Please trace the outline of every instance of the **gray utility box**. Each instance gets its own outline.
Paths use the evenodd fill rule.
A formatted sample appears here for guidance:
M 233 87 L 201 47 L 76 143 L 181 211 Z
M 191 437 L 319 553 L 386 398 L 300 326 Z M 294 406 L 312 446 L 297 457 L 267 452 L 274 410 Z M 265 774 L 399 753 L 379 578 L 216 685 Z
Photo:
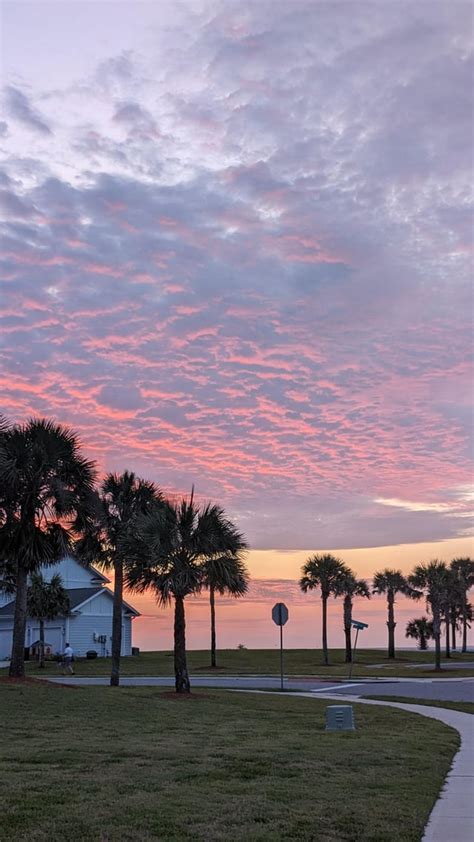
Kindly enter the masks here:
M 331 705 L 326 708 L 326 730 L 333 731 L 354 730 L 356 729 L 354 717 L 353 708 L 351 705 Z

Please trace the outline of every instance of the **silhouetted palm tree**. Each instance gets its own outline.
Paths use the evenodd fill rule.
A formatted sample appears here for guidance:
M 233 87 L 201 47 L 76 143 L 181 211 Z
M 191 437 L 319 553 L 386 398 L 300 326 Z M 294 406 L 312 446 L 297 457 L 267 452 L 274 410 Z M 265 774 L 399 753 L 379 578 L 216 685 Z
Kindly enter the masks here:
M 114 571 L 114 591 L 112 629 L 112 643 L 111 686 L 118 686 L 120 678 L 120 661 L 122 641 L 123 581 L 126 558 L 120 551 L 121 543 L 132 530 L 137 516 L 145 514 L 152 506 L 159 504 L 162 499 L 161 493 L 153 483 L 137 477 L 133 472 L 126 471 L 121 475 L 110 473 L 105 477 L 99 492 L 100 507 L 95 535 L 79 542 L 75 550 L 82 559 L 106 569 Z
M 470 588 L 474 587 L 474 561 L 470 558 L 456 558 L 452 560 L 450 567 L 455 573 L 458 580 L 461 597 L 462 629 L 462 652 L 467 652 L 467 630 L 469 623 L 469 607 L 468 596 Z
M 3 549 L 4 537 L 0 531 L 0 591 L 12 595 L 15 593 L 15 574 L 16 566 L 12 559 L 4 555 Z M 0 477 L 4 477 L 4 469 L 6 466 L 6 459 L 7 455 L 5 449 L 8 439 L 7 434 L 11 431 L 12 426 L 4 416 L 0 414 Z M 6 488 L 0 490 L 0 528 L 4 528 L 8 517 Z
M 394 606 L 397 593 L 401 593 L 407 596 L 416 599 L 422 595 L 412 587 L 400 570 L 385 569 L 375 573 L 373 581 L 373 594 L 387 594 L 388 619 L 387 623 L 388 633 L 388 658 L 395 659 L 395 630 L 396 624 L 394 614 Z
M 442 618 L 445 624 L 445 652 L 446 658 L 451 658 L 450 634 L 453 618 L 455 618 L 462 598 L 462 589 L 456 571 L 447 566 L 445 577 L 445 597 L 442 609 Z
M 249 574 L 240 554 L 234 554 L 211 558 L 205 563 L 204 578 L 204 586 L 209 589 L 211 625 L 211 668 L 217 667 L 216 657 L 216 631 L 215 608 L 215 594 L 218 593 L 222 595 L 227 594 L 237 598 L 243 596 L 248 590 Z
M 39 667 L 44 669 L 44 659 L 45 637 L 44 627 L 45 621 L 51 621 L 60 616 L 64 617 L 69 613 L 70 603 L 68 594 L 64 588 L 60 574 L 54 574 L 49 582 L 44 579 L 41 573 L 33 573 L 27 592 L 27 609 L 28 615 L 39 622 Z
M 210 561 L 224 556 L 238 557 L 247 546 L 243 537 L 219 506 L 208 504 L 201 507 L 195 503 L 192 494 L 190 500 L 183 499 L 177 503 L 168 503 L 164 506 L 155 506 L 150 513 L 138 518 L 134 535 L 124 538 L 123 549 L 129 559 L 131 566 L 127 565 L 126 580 L 129 587 L 136 592 L 154 591 L 159 604 L 165 605 L 174 599 L 174 664 L 176 693 L 186 693 L 191 690 L 187 666 L 185 626 L 185 600 L 187 596 L 200 592 L 206 580 L 206 566 Z
M 441 670 L 441 616 L 443 608 L 446 602 L 447 582 L 447 567 L 445 563 L 434 559 L 430 563 L 417 565 L 409 578 L 410 583 L 415 587 L 423 590 L 433 618 L 433 632 L 435 643 L 435 668 L 437 671 Z
M 305 593 L 309 590 L 320 588 L 322 603 L 322 644 L 324 661 L 325 665 L 329 665 L 329 659 L 327 639 L 327 602 L 330 595 L 334 594 L 347 572 L 347 569 L 341 560 L 330 554 L 315 555 L 308 558 L 302 569 L 302 576 L 299 583 L 301 590 Z
M 16 597 L 10 675 L 16 677 L 24 676 L 24 650 L 27 613 L 27 592 L 28 576 L 45 566 L 57 563 L 70 550 L 74 540 L 81 536 L 91 525 L 94 509 L 94 464 L 81 456 L 78 438 L 71 430 L 46 420 L 31 419 L 25 425 L 16 425 L 1 432 L 0 439 L 0 559 L 9 561 L 12 566 Z
M 367 598 L 371 597 L 370 590 L 367 582 L 363 579 L 357 579 L 352 571 L 347 569 L 340 581 L 338 581 L 335 587 L 334 596 L 344 596 L 343 606 L 343 610 L 345 641 L 345 662 L 348 663 L 352 662 L 352 648 L 351 639 L 353 598 L 359 596 Z
M 428 650 L 428 641 L 433 638 L 434 634 L 433 629 L 433 623 L 426 617 L 424 616 L 420 618 L 413 619 L 407 623 L 405 637 L 417 640 L 419 644 L 418 648 L 421 650 Z

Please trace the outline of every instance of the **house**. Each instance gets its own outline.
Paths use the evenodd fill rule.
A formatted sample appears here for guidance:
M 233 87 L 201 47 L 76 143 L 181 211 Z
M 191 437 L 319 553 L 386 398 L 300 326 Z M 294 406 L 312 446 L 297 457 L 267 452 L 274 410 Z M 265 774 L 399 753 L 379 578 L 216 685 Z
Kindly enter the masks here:
M 113 608 L 113 592 L 105 586 L 111 581 L 99 571 L 90 566 L 84 566 L 72 557 L 66 557 L 56 565 L 42 569 L 42 574 L 48 582 L 54 574 L 59 574 L 70 599 L 70 614 L 45 623 L 45 638 L 51 646 L 54 653 L 63 651 L 66 641 L 70 643 L 76 655 L 80 657 L 90 650 L 95 650 L 99 656 L 111 655 L 112 616 Z M 0 592 L 0 661 L 11 656 L 14 609 L 14 598 L 10 595 Z M 122 655 L 132 655 L 132 620 L 140 614 L 130 605 L 124 601 L 122 611 Z M 29 649 L 39 638 L 39 622 L 28 617 L 24 647 Z

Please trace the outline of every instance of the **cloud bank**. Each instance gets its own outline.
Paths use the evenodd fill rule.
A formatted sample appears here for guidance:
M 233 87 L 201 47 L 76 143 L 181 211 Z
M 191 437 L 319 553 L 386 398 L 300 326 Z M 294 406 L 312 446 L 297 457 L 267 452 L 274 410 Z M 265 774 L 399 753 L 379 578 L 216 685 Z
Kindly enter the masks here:
M 128 46 L 100 46 L 86 67 L 57 66 L 54 85 L 36 81 L 35 66 L 20 49 L 5 92 L 9 125 L 1 123 L 3 278 L 1 333 L 3 411 L 15 420 L 43 413 L 75 426 L 104 469 L 133 469 L 173 491 L 188 491 L 194 482 L 200 495 L 223 502 L 256 547 L 355 547 L 432 540 L 465 534 L 469 504 L 466 488 L 471 479 L 471 292 L 472 58 L 470 5 L 433 3 L 260 2 L 165 5 L 145 4 Z M 120 3 L 95 7 L 99 36 L 117 14 L 117 32 L 130 8 Z M 44 43 L 44 52 L 74 35 L 58 13 Z M 15 11 L 9 8 L 6 23 L 16 32 Z

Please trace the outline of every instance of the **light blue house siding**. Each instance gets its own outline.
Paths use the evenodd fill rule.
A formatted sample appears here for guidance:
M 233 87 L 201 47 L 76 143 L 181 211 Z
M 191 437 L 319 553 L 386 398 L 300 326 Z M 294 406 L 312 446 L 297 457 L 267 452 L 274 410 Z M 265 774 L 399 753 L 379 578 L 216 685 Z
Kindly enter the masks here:
M 102 574 L 91 567 L 84 567 L 72 558 L 65 558 L 57 565 L 43 570 L 44 577 L 49 580 L 55 573 L 59 573 L 70 598 L 71 610 L 69 616 L 45 623 L 45 642 L 52 645 L 54 652 L 62 652 L 67 641 L 78 657 L 84 656 L 87 651 L 95 650 L 99 656 L 111 655 L 112 616 L 113 610 L 113 593 L 104 585 L 110 581 Z M 14 603 L 11 596 L 0 594 L 0 660 L 8 658 L 11 652 Z M 132 619 L 139 614 L 131 605 L 124 603 L 122 611 L 122 655 L 131 655 L 132 643 Z M 29 617 L 27 624 L 24 646 L 28 647 L 39 638 L 39 623 Z

